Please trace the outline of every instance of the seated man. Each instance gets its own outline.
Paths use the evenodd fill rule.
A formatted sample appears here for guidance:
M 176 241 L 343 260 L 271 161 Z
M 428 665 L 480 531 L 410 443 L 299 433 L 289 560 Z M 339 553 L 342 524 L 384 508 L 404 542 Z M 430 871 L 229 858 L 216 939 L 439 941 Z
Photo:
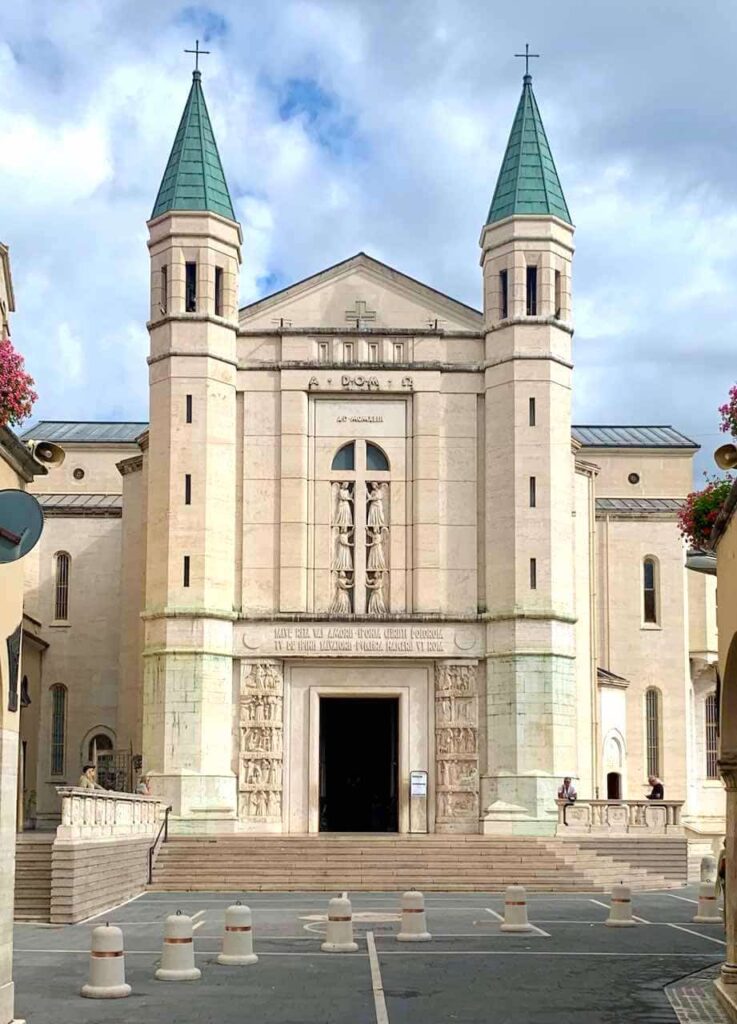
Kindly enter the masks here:
M 565 777 L 562 784 L 558 790 L 558 799 L 565 801 L 563 812 L 563 823 L 567 826 L 566 813 L 566 809 L 570 806 L 572 806 L 577 798 L 577 793 L 573 785 L 570 777 Z
M 661 780 L 654 776 L 648 776 L 648 784 L 652 787 L 651 792 L 647 795 L 647 799 L 652 800 L 664 800 L 664 787 Z
M 95 766 L 91 764 L 84 765 L 83 771 L 78 784 L 78 788 L 102 790 L 105 788 L 96 782 L 96 770 Z

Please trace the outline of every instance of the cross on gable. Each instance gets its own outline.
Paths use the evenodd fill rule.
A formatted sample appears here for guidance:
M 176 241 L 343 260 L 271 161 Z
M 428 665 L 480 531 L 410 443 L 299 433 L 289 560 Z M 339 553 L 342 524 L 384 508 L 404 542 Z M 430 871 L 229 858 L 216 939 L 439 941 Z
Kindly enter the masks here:
M 351 322 L 355 322 L 356 329 L 360 329 L 362 321 L 372 321 L 376 319 L 376 311 L 367 310 L 365 301 L 361 300 L 356 300 L 354 309 L 345 311 L 345 320 Z

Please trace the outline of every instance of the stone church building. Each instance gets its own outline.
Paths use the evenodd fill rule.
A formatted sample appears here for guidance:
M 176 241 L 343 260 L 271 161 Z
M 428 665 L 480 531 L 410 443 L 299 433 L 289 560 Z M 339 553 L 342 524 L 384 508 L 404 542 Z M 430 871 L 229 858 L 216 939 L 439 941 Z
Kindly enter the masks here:
M 239 309 L 239 266 L 247 256 L 196 71 L 150 221 L 150 423 L 39 422 L 25 436 L 63 446 L 66 463 L 33 486 L 48 519 L 42 541 L 27 561 L 26 605 L 40 647 L 21 721 L 24 826 L 47 829 L 58 821 L 57 784 L 74 784 L 84 761 L 93 760 L 111 786 L 132 787 L 142 770 L 173 811 L 172 828 L 180 832 L 438 832 L 551 835 L 558 821 L 557 786 L 570 774 L 582 798 L 643 799 L 649 773 L 663 778 L 667 799 L 685 801 L 683 816 L 695 840 L 723 829 L 723 790 L 716 771 L 716 639 L 714 579 L 687 572 L 675 512 L 692 485 L 694 443 L 671 426 L 572 426 L 574 227 L 527 74 L 480 244 L 482 311 L 468 306 L 362 253 Z

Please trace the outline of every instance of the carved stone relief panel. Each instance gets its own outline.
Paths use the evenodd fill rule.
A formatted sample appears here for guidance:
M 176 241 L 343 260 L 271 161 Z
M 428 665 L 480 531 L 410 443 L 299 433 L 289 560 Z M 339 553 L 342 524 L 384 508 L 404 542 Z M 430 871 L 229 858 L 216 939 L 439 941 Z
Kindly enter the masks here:
M 449 829 L 466 827 L 469 831 L 478 827 L 478 719 L 477 668 L 476 664 L 436 662 L 435 669 L 436 797 L 436 823 Z
M 243 820 L 280 821 L 282 812 L 283 772 L 283 678 L 281 662 L 242 662 L 239 717 L 240 741 L 239 764 L 239 817 Z

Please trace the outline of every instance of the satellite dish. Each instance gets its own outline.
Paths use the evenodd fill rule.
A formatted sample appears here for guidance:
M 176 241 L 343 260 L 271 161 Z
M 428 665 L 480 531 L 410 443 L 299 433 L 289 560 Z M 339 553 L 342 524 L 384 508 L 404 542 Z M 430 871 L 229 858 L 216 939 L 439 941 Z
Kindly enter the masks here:
M 18 560 L 31 551 L 38 541 L 43 529 L 44 521 L 42 508 L 34 496 L 19 489 L 0 490 L 0 563 L 7 563 Z

